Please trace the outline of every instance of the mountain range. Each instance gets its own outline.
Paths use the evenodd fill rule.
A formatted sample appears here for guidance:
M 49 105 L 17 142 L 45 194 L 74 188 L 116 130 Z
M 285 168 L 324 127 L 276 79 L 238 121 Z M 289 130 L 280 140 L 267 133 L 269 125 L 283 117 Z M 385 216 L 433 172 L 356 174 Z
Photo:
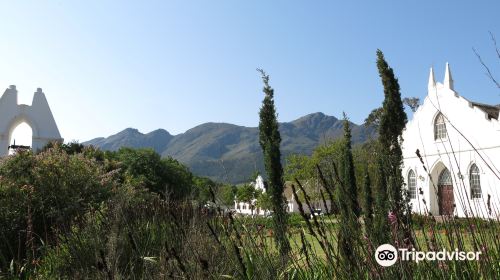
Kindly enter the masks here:
M 160 129 L 144 134 L 133 128 L 128 128 L 107 138 L 101 137 L 84 142 L 83 145 L 92 145 L 104 150 L 117 150 L 122 147 L 143 148 L 151 148 L 164 157 L 170 156 L 187 165 L 194 174 L 211 178 L 215 180 L 234 183 L 246 182 L 255 171 L 263 172 L 262 152 L 259 143 L 259 133 L 257 127 L 248 127 L 225 123 L 215 123 L 209 122 L 197 126 L 177 135 L 172 135 L 164 129 Z M 329 140 L 343 136 L 343 125 L 342 120 L 320 113 L 313 113 L 293 121 L 280 123 L 279 127 L 282 139 L 281 148 L 283 159 L 292 154 L 303 154 L 310 155 L 316 146 Z M 354 144 L 363 142 L 376 135 L 375 128 L 351 123 L 352 135 L 352 140 Z

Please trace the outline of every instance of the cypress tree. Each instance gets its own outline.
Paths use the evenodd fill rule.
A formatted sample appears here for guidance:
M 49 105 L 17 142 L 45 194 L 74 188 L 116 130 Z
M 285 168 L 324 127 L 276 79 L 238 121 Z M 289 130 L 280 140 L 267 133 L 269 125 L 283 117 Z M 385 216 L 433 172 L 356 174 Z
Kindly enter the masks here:
M 357 198 L 357 191 L 351 143 L 351 132 L 348 120 L 344 113 L 344 141 L 342 149 L 342 158 L 341 167 L 339 171 L 341 180 L 338 195 L 338 203 L 340 210 L 340 215 L 338 243 L 340 256 L 341 256 L 345 266 L 349 268 L 349 271 L 353 272 L 356 267 L 359 260 L 356 249 L 358 246 L 360 234 L 360 228 L 358 222 L 358 218 L 360 213 L 360 209 Z
M 366 234 L 369 237 L 371 237 L 373 233 L 373 197 L 371 184 L 371 180 L 368 172 L 368 168 L 367 167 L 365 171 L 364 182 L 363 190 L 364 196 L 364 219 Z
M 383 174 L 385 178 L 381 178 L 381 184 L 387 185 L 387 201 L 389 209 L 398 219 L 398 225 L 405 227 L 408 226 L 410 212 L 409 211 L 408 200 L 405 200 L 404 190 L 403 186 L 404 182 L 402 175 L 402 169 L 403 157 L 400 143 L 402 142 L 401 134 L 407 122 L 407 118 L 401 97 L 400 88 L 398 81 L 394 74 L 393 69 L 389 66 L 384 57 L 383 52 L 377 49 L 377 66 L 384 90 L 384 95 L 383 108 L 380 120 L 379 133 L 379 138 L 381 150 L 380 154 L 382 157 L 379 162 L 384 170 Z
M 399 84 L 397 78 L 395 78 L 393 71 L 385 60 L 383 52 L 377 49 L 377 65 L 384 89 L 384 94 L 383 109 L 380 121 L 379 134 L 379 140 L 381 144 L 382 153 L 385 158 L 386 167 L 388 178 L 389 203 L 392 211 L 397 212 L 401 209 L 402 198 L 401 193 L 403 183 L 403 179 L 401 173 L 401 167 L 403 159 L 400 145 L 401 135 L 407 121 L 407 118 L 401 97 Z
M 281 137 L 278 128 L 277 116 L 274 101 L 274 90 L 269 84 L 269 77 L 262 69 L 257 69 L 261 73 L 264 86 L 263 91 L 265 95 L 259 115 L 260 116 L 259 129 L 259 142 L 263 152 L 264 164 L 268 180 L 267 193 L 271 196 L 273 215 L 274 237 L 284 264 L 290 250 L 290 245 L 286 235 L 287 231 L 288 216 L 286 212 L 286 202 L 283 193 L 284 189 L 283 170 L 281 162 L 281 154 L 280 149 Z
M 350 211 L 358 218 L 361 212 L 358 201 L 357 188 L 352 150 L 351 140 L 352 136 L 349 121 L 347 117 L 344 112 L 344 141 L 343 160 L 342 164 L 343 168 L 343 180 L 347 193 L 347 197 L 349 204 Z
M 375 188 L 376 192 L 375 199 L 374 212 L 373 231 L 372 238 L 373 243 L 377 246 L 383 244 L 389 243 L 389 233 L 390 231 L 387 217 L 389 210 L 388 202 L 387 185 L 387 179 L 385 173 L 384 165 L 385 165 L 383 156 L 380 152 L 381 148 L 379 148 L 379 152 L 377 154 L 377 172 Z

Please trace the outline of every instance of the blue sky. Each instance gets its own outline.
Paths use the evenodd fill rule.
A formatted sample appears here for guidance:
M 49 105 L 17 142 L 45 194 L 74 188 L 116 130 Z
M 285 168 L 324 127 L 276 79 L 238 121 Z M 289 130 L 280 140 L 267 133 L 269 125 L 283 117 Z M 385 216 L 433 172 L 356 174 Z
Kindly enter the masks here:
M 429 67 L 434 66 L 437 80 L 442 80 L 446 61 L 450 63 L 457 91 L 467 98 L 486 103 L 500 104 L 499 90 L 486 77 L 472 50 L 476 48 L 500 77 L 500 69 L 488 31 L 494 32 L 500 42 L 500 1 L 250 1 L 109 1 L 1 1 L 2 20 L 0 24 L 0 90 L 12 84 L 18 85 L 20 103 L 31 104 L 32 93 L 39 87 L 43 88 L 62 135 L 67 142 L 73 139 L 83 141 L 100 136 L 107 136 L 128 127 L 134 127 L 145 133 L 161 127 L 175 135 L 204 122 L 227 122 L 249 126 L 258 125 L 258 112 L 262 98 L 262 84 L 256 68 L 263 68 L 270 74 L 280 121 L 290 121 L 306 114 L 319 111 L 339 117 L 344 110 L 354 122 L 361 123 L 372 109 L 380 105 L 383 94 L 375 63 L 375 50 L 380 47 L 398 77 L 403 96 L 425 97 Z

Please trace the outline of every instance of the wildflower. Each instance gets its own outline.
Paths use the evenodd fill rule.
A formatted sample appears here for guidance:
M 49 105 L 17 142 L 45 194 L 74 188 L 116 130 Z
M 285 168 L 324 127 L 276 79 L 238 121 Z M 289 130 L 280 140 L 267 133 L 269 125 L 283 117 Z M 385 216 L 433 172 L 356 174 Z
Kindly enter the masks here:
M 389 220 L 391 225 L 396 224 L 397 222 L 397 216 L 391 211 L 390 213 L 389 211 L 388 218 Z
M 438 265 L 440 269 L 444 269 L 446 270 L 448 269 L 448 265 L 444 262 L 439 262 Z
M 483 244 L 481 247 L 481 251 L 485 253 L 487 253 L 488 249 L 487 245 Z

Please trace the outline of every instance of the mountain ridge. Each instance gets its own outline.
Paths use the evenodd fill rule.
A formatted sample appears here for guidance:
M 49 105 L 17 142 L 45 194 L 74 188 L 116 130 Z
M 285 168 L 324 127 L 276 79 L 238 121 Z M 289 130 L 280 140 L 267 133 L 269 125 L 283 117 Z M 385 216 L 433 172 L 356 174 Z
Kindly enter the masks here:
M 170 156 L 187 165 L 195 175 L 210 177 L 215 180 L 235 183 L 246 182 L 256 170 L 261 172 L 264 170 L 261 150 L 258 140 L 258 127 L 249 127 L 221 122 L 208 122 L 196 126 L 182 133 L 174 135 L 163 129 L 158 129 L 145 134 L 134 128 L 127 128 L 108 137 L 98 137 L 82 143 L 86 145 L 92 145 L 104 150 L 117 150 L 122 147 L 143 148 L 150 147 L 164 157 Z M 300 117 L 290 122 L 281 122 L 279 127 L 282 138 L 281 149 L 284 160 L 289 154 L 311 154 L 316 146 L 329 140 L 338 138 L 343 135 L 343 122 L 336 117 L 317 112 Z M 373 128 L 351 123 L 353 143 L 360 143 L 377 134 Z

